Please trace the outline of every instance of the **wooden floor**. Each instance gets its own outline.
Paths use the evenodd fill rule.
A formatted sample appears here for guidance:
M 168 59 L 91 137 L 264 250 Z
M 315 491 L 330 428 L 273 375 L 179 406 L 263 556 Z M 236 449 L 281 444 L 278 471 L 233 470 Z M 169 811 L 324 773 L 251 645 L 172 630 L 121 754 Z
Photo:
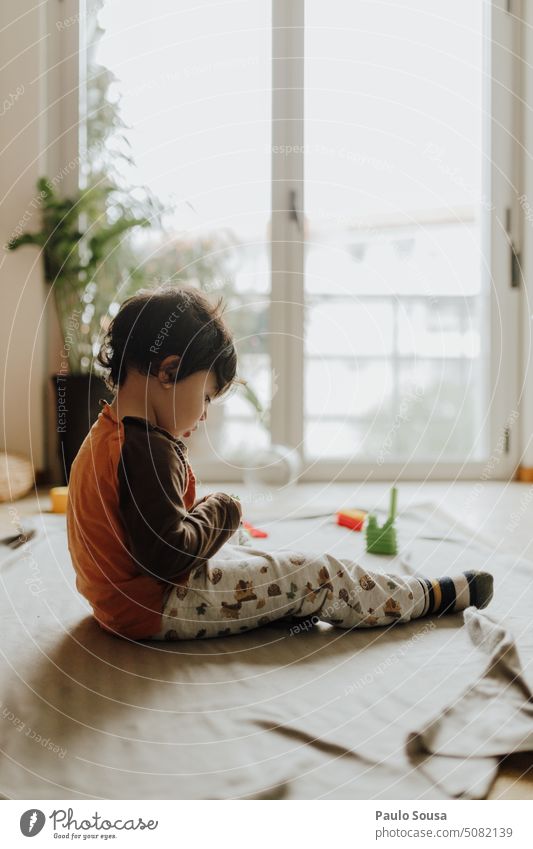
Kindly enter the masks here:
M 502 542 L 505 551 L 515 553 L 532 561 L 532 578 L 533 574 L 533 484 L 510 482 L 470 482 L 403 483 L 399 488 L 399 507 L 404 510 L 411 503 L 432 501 L 439 504 L 473 529 L 480 530 Z M 344 484 L 302 484 L 288 494 L 292 508 L 296 497 L 303 515 L 329 510 L 333 511 L 348 498 L 351 504 L 371 509 L 377 506 L 387 507 L 389 485 L 380 483 Z M 533 752 L 510 756 L 501 763 L 499 774 L 489 795 L 489 799 L 533 799 Z M 243 487 L 234 483 L 226 485 L 218 483 L 211 487 L 203 486 L 198 488 L 199 496 L 210 490 L 225 490 L 240 495 L 244 512 L 252 521 L 259 521 L 263 517 L 284 515 L 282 499 L 260 501 Z M 11 505 L 0 504 L 0 538 L 15 533 L 13 517 L 29 515 L 39 510 L 49 511 L 50 503 L 46 489 L 41 489 Z

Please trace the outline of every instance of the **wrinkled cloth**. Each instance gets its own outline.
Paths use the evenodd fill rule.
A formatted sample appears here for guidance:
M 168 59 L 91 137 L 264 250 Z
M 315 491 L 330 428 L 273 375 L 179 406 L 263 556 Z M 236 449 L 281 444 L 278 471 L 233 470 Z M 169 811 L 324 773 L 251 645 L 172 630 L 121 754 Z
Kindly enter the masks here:
M 406 750 L 411 763 L 452 796 L 463 798 L 483 798 L 487 794 L 498 769 L 498 761 L 501 756 L 516 752 L 533 750 L 533 694 L 525 677 L 516 645 L 512 635 L 504 626 L 485 613 L 470 607 L 463 612 L 467 631 L 473 645 L 489 656 L 489 662 L 483 675 L 449 706 L 420 730 L 408 735 Z
M 0 553 L 0 614 L 3 626 L 0 660 L 0 748 L 2 752 L 0 794 L 11 799 L 372 799 L 441 800 L 453 796 L 407 757 L 405 743 L 410 733 L 422 729 L 483 676 L 488 656 L 472 642 L 461 613 L 420 619 L 383 628 L 343 630 L 321 623 L 297 632 L 281 620 L 241 635 L 208 640 L 141 643 L 108 635 L 99 628 L 85 599 L 77 592 L 67 546 L 64 516 L 43 514 L 31 517 L 37 536 L 15 551 Z M 332 519 L 267 521 L 263 513 L 249 516 L 270 534 L 267 540 L 254 540 L 254 548 L 323 550 L 358 562 L 370 572 L 404 573 L 407 568 L 430 577 L 483 568 L 495 575 L 495 591 L 489 614 L 514 634 L 526 677 L 533 658 L 531 602 L 532 564 L 488 545 L 440 509 L 428 502 L 398 517 L 400 556 L 390 559 L 366 554 L 363 535 L 338 527 Z M 298 488 L 291 498 L 296 506 L 303 500 Z M 478 763 L 477 776 L 485 771 L 485 759 Z

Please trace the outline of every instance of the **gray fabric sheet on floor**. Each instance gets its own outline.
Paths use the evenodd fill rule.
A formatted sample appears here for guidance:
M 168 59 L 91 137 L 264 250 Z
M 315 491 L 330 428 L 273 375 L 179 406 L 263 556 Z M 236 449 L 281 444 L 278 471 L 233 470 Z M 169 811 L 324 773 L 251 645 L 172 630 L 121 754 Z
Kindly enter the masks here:
M 499 757 L 514 752 L 533 750 L 533 696 L 530 685 L 525 677 L 514 639 L 506 629 L 483 612 L 469 607 L 464 613 L 466 628 L 473 643 L 490 657 L 485 673 L 453 703 L 421 730 L 410 735 L 407 742 L 407 752 L 412 764 L 452 796 L 464 798 L 483 798 L 487 793 L 498 769 Z
M 487 668 L 486 644 L 473 642 L 461 614 L 377 629 L 347 632 L 320 624 L 307 632 L 273 624 L 241 636 L 179 643 L 133 643 L 106 635 L 95 623 L 85 601 L 77 594 L 66 544 L 64 516 L 34 517 L 39 534 L 24 547 L 0 559 L 0 614 L 4 625 L 0 661 L 0 748 L 2 755 L 0 794 L 15 799 L 317 798 L 444 799 L 463 793 L 467 783 L 483 796 L 494 774 L 494 748 L 471 760 L 468 783 L 462 773 L 455 784 L 434 758 L 413 762 L 413 732 L 430 749 L 443 738 L 451 743 L 454 733 L 445 724 L 433 738 L 425 730 L 450 705 L 460 708 L 466 690 L 479 687 Z M 364 554 L 363 536 L 338 527 L 330 519 L 271 521 L 265 524 L 270 538 L 254 542 L 266 549 L 291 545 L 298 549 L 330 550 L 338 556 L 359 559 L 371 569 L 407 573 L 416 569 L 432 577 L 471 568 L 487 568 L 496 575 L 495 600 L 486 613 L 514 635 L 525 675 L 533 657 L 530 593 L 533 565 L 501 554 L 495 547 L 469 537 L 465 529 L 428 503 L 400 519 L 401 556 L 392 560 Z M 472 725 L 471 703 L 465 701 L 464 720 Z

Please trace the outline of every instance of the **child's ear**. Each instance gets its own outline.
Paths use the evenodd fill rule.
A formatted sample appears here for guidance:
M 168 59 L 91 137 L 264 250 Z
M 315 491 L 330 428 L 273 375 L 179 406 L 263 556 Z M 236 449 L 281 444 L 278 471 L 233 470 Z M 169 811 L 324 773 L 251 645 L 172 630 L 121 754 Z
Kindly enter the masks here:
M 175 382 L 176 374 L 180 360 L 180 355 L 170 355 L 165 357 L 160 364 L 157 376 L 163 388 L 172 388 Z

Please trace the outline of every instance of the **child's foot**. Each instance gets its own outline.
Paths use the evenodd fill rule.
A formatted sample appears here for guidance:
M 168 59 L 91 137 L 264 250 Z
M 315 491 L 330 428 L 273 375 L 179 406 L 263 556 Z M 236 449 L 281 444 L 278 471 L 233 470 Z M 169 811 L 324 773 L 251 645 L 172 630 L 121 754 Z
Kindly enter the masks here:
M 421 616 L 426 615 L 452 613 L 462 610 L 470 606 L 474 606 L 481 609 L 487 607 L 493 596 L 493 575 L 483 571 L 471 570 L 452 577 L 445 577 L 438 579 L 418 578 L 424 590 L 425 596 L 425 604 Z

